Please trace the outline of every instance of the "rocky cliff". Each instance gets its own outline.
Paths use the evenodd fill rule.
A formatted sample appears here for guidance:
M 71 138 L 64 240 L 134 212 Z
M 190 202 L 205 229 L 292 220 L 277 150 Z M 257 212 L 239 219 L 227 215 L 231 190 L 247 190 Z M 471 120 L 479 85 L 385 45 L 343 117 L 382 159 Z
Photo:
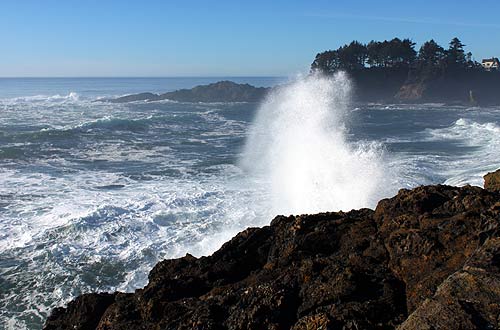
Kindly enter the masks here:
M 500 72 L 488 72 L 480 70 L 463 70 L 454 72 L 436 73 L 421 72 L 417 74 L 410 73 L 408 78 L 394 97 L 396 101 L 407 102 L 429 102 L 450 103 L 476 105 L 499 105 L 500 101 Z
M 348 72 L 354 84 L 354 96 L 357 101 L 362 102 L 397 103 L 440 103 L 464 105 L 500 105 L 500 72 L 488 72 L 480 70 L 469 70 L 438 72 L 430 70 L 414 71 L 402 68 L 367 68 L 359 70 L 353 70 Z
M 368 68 L 368 69 L 348 71 L 348 74 L 351 79 L 354 88 L 353 95 L 355 100 L 359 102 L 368 102 L 389 103 L 400 102 L 395 97 L 405 83 L 408 77 L 408 70 L 403 68 Z
M 250 228 L 240 233 L 211 256 L 196 258 L 191 256 L 159 262 L 149 274 L 149 285 L 132 293 L 98 293 L 82 295 L 63 308 L 54 309 L 44 329 L 325 329 L 500 329 L 500 193 L 494 180 L 487 179 L 486 189 L 475 187 L 425 186 L 410 190 L 401 190 L 395 197 L 380 201 L 375 210 L 365 209 L 341 212 L 275 218 L 270 225 L 262 228 Z
M 416 74 L 404 68 L 368 68 L 360 70 L 352 70 L 347 73 L 353 83 L 353 97 L 356 102 L 401 103 L 443 103 L 465 105 L 500 105 L 500 72 L 466 71 L 441 73 L 431 72 L 420 72 Z M 160 94 L 156 94 L 148 92 L 128 95 L 113 99 L 104 99 L 99 101 L 115 103 L 124 103 L 136 101 L 150 101 L 169 100 L 183 102 L 259 102 L 274 88 L 255 87 L 248 84 L 239 84 L 229 81 L 221 81 L 213 84 L 197 86 L 191 89 L 184 89 Z

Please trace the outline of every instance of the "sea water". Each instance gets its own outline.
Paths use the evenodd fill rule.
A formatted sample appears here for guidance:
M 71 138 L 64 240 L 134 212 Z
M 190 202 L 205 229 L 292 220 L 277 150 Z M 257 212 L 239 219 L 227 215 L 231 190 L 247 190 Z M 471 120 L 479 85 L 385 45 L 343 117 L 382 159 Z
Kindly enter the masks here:
M 0 79 L 0 327 L 39 329 L 52 308 L 63 305 L 81 293 L 101 291 L 132 291 L 147 284 L 147 273 L 159 260 L 182 256 L 189 252 L 197 256 L 210 254 L 239 231 L 249 226 L 267 225 L 275 215 L 344 210 L 363 207 L 375 207 L 378 199 L 391 196 L 400 188 L 411 188 L 423 184 L 482 185 L 482 175 L 500 167 L 500 108 L 447 106 L 440 104 L 410 105 L 356 104 L 351 101 L 351 85 L 347 77 L 341 74 L 330 78 L 316 76 L 290 79 L 274 78 L 231 78 L 262 87 L 285 83 L 261 103 L 184 103 L 169 101 L 116 104 L 95 101 L 99 99 L 144 91 L 161 92 L 218 81 L 223 78 L 17 79 Z

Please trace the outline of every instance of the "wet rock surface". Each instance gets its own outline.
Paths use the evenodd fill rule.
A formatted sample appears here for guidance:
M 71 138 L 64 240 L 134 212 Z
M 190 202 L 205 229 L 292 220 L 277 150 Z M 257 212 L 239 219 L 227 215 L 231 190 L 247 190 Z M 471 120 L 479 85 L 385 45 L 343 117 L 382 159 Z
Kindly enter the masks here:
M 88 294 L 78 297 L 65 308 L 55 309 L 45 324 L 46 329 L 309 329 L 499 329 L 500 322 L 500 193 L 475 187 L 426 186 L 410 190 L 401 190 L 396 197 L 380 201 L 375 211 L 370 209 L 275 218 L 270 225 L 262 228 L 250 228 L 240 233 L 211 256 L 198 258 L 188 255 L 182 258 L 161 261 L 150 272 L 148 286 L 133 293 Z

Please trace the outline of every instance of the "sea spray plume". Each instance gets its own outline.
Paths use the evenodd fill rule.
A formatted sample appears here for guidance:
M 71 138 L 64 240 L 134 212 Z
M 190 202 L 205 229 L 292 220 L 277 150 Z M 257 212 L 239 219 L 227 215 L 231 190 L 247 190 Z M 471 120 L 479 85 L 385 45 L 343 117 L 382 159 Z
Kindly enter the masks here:
M 380 184 L 383 172 L 379 148 L 360 144 L 351 146 L 347 141 L 345 124 L 347 120 L 351 90 L 351 83 L 346 74 L 340 72 L 331 77 L 315 74 L 302 78 L 271 93 L 260 107 L 246 143 L 241 162 L 243 168 L 267 185 L 265 189 L 270 196 L 271 210 L 274 214 L 305 213 L 340 210 L 373 206 L 381 195 Z

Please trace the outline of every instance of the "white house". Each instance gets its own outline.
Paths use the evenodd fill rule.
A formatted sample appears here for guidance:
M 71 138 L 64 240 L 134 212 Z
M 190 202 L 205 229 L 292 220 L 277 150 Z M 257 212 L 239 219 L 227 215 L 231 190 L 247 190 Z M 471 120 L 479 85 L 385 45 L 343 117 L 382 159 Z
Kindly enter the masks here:
M 500 69 L 500 62 L 498 58 L 491 58 L 489 59 L 483 59 L 481 64 L 483 68 L 487 71 L 496 71 Z

